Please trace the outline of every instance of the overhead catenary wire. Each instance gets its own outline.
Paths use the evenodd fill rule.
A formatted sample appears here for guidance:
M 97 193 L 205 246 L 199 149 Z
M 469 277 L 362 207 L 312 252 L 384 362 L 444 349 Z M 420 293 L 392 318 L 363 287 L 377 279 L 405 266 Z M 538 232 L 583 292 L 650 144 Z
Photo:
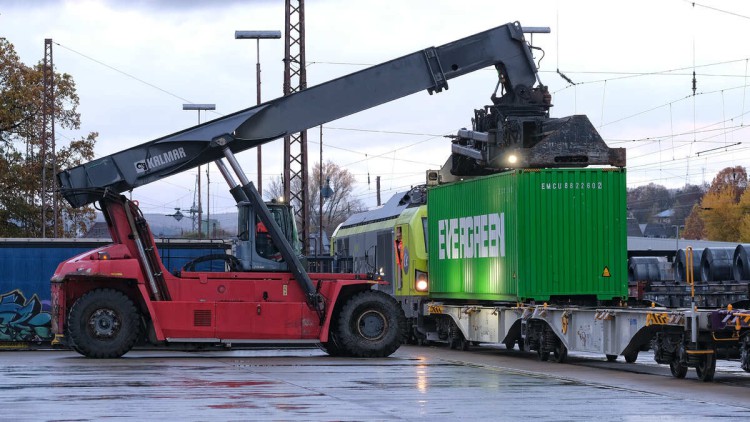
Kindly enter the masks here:
M 723 65 L 735 63 L 743 61 L 747 64 L 748 58 L 743 58 L 691 66 L 650 72 L 622 72 L 600 71 L 568 71 L 569 73 L 586 74 L 618 74 L 623 76 L 619 78 L 610 78 L 594 81 L 589 81 L 584 83 L 605 83 L 608 81 L 631 77 L 659 75 L 684 70 Z M 62 44 L 54 42 L 59 46 L 94 62 L 164 93 L 185 102 L 192 102 L 185 98 L 106 63 Z M 421 135 L 438 137 L 443 135 L 400 131 L 390 131 L 369 129 L 355 128 L 331 127 L 325 126 L 333 130 L 343 130 L 405 135 Z M 347 65 L 370 66 L 373 64 L 365 63 L 333 62 L 329 61 L 309 61 L 308 64 L 320 63 L 338 65 Z M 747 70 L 744 75 L 730 75 L 733 76 L 747 78 Z M 741 86 L 729 89 L 746 88 L 747 83 Z M 605 123 L 605 125 L 616 123 L 616 121 Z M 542 72 L 557 72 L 559 69 L 555 71 L 539 71 Z M 653 110 L 653 108 L 642 112 L 643 113 Z M 709 93 L 698 93 L 695 95 L 707 94 Z M 628 118 L 638 116 L 636 115 L 628 116 Z M 728 76 L 726 75 L 716 75 L 719 76 Z
M 394 154 L 387 158 L 396 157 L 395 151 L 403 150 L 438 137 L 443 135 L 423 133 L 390 131 L 370 129 L 361 129 L 332 127 L 331 130 L 346 130 L 375 133 L 414 136 L 433 136 L 434 138 L 427 139 L 380 154 L 373 154 L 369 151 L 364 150 L 356 151 L 354 149 L 331 146 L 333 148 L 353 153 L 366 154 L 366 160 L 385 158 L 377 155 L 388 156 Z M 656 75 L 661 76 L 674 76 L 683 75 L 680 70 L 673 70 L 654 72 L 631 72 L 627 75 L 623 72 L 599 72 L 589 71 L 579 72 L 565 71 L 574 74 L 611 74 L 616 76 L 599 81 L 607 86 L 608 82 L 628 77 L 630 78 L 642 76 Z M 58 43 L 63 48 L 83 56 L 120 73 L 174 97 L 189 102 L 178 95 L 172 93 L 140 79 L 128 73 L 115 68 L 97 60 L 84 55 L 76 51 Z M 676 148 L 685 143 L 684 141 L 677 139 L 678 134 L 674 134 L 674 125 L 672 113 L 672 107 L 674 103 L 685 100 L 682 98 L 669 103 L 670 110 L 670 135 L 673 159 L 676 154 Z M 621 119 L 610 122 L 604 122 L 605 110 L 605 104 L 604 100 L 606 93 L 606 87 L 602 97 L 602 115 L 601 119 L 602 127 L 614 124 L 626 119 L 636 117 L 636 115 L 628 116 Z M 747 76 L 748 58 L 743 59 L 745 66 L 745 71 L 744 75 L 732 75 L 728 74 L 718 75 L 714 75 L 695 72 L 699 76 L 709 76 L 742 77 L 747 82 Z M 692 69 L 696 69 L 711 66 L 715 66 L 737 62 L 739 60 L 733 60 L 692 66 Z M 432 163 L 426 163 L 421 161 L 397 158 L 399 161 L 430 166 L 438 166 L 438 164 Z M 693 143 L 706 142 L 697 139 L 697 134 L 701 133 L 700 128 L 694 127 L 693 131 L 687 133 L 692 133 L 694 137 Z M 737 125 L 728 125 L 726 121 L 731 119 L 723 119 L 725 128 L 714 129 L 716 132 L 729 130 Z M 369 64 L 361 63 L 328 62 L 329 64 L 365 66 Z M 723 89 L 718 91 L 701 92 L 696 92 L 696 96 L 706 95 L 716 92 L 720 92 L 724 95 Z M 747 83 L 743 83 L 743 112 L 745 107 L 744 100 L 744 95 L 747 85 Z M 365 160 L 359 160 L 346 165 L 356 164 Z M 662 139 L 657 139 L 653 141 L 658 145 Z M 641 113 L 646 113 L 655 109 L 654 107 Z M 635 140 L 622 141 L 625 142 L 639 142 Z M 740 115 L 744 122 L 744 112 Z M 577 90 L 574 86 L 574 90 L 577 99 Z M 584 83 L 595 83 L 596 81 L 588 81 Z M 669 74 L 662 74 L 659 72 L 669 72 Z M 659 149 L 661 153 L 661 145 Z
M 186 103 L 193 103 L 193 102 L 185 98 L 149 82 L 146 81 L 133 75 L 85 54 L 74 49 L 61 44 L 57 42 L 53 43 L 62 48 L 72 52 L 109 69 L 157 90 L 182 101 Z
M 734 12 L 706 5 L 689 0 L 682 0 L 685 2 L 690 4 L 694 8 L 696 6 L 704 8 L 721 13 L 730 15 L 744 19 L 750 20 L 750 17 Z

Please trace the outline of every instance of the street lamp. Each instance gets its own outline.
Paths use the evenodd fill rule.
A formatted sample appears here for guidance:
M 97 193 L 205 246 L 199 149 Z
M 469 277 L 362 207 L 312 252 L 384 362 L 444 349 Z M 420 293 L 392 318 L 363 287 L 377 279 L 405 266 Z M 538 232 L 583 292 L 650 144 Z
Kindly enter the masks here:
M 323 227 L 322 223 L 323 219 L 322 217 L 323 201 L 331 197 L 334 193 L 334 192 L 330 185 L 330 178 L 327 177 L 325 186 L 321 186 L 320 193 L 321 198 L 320 199 L 320 231 L 319 235 L 320 253 L 324 252 L 323 251 Z
M 189 104 L 183 104 L 183 110 L 194 111 L 198 111 L 198 124 L 201 125 L 201 111 L 216 110 L 216 104 L 195 104 L 191 103 Z M 202 226 L 201 222 L 202 218 L 201 189 L 201 165 L 198 169 L 198 239 L 202 239 Z M 209 166 L 207 163 L 207 197 L 209 202 L 207 209 L 209 219 L 210 217 L 210 178 L 208 172 Z
M 170 214 L 165 216 L 170 216 L 175 218 L 178 222 L 182 220 L 184 216 L 181 212 L 180 207 L 175 208 L 175 210 L 176 210 L 174 214 Z
M 320 150 L 319 175 L 319 188 L 320 186 L 319 195 L 319 243 L 318 255 L 322 255 L 323 251 L 323 212 L 322 214 L 323 206 L 323 200 L 329 198 L 334 194 L 333 190 L 330 186 L 330 178 L 326 178 L 326 185 L 323 187 L 323 156 L 322 125 L 320 125 L 319 152 Z
M 257 105 L 261 104 L 261 71 L 259 55 L 259 43 L 260 39 L 281 39 L 281 32 L 272 30 L 237 30 L 235 33 L 235 39 L 256 39 L 256 85 Z M 257 190 L 262 196 L 262 155 L 261 146 L 257 145 Z
M 673 225 L 671 226 L 675 228 L 675 237 L 676 247 L 675 254 L 675 258 L 674 262 L 676 263 L 677 256 L 679 252 L 679 231 L 680 229 L 684 229 L 685 225 Z

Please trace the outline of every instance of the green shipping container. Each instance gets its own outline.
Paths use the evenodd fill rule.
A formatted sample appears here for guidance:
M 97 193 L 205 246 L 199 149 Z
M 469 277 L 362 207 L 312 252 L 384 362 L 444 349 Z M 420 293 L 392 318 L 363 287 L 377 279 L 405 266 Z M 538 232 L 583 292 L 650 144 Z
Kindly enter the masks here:
M 519 170 L 430 188 L 428 195 L 429 270 L 431 296 L 435 298 L 501 301 L 546 301 L 569 298 L 606 300 L 627 298 L 626 177 L 625 169 L 541 169 L 537 170 Z

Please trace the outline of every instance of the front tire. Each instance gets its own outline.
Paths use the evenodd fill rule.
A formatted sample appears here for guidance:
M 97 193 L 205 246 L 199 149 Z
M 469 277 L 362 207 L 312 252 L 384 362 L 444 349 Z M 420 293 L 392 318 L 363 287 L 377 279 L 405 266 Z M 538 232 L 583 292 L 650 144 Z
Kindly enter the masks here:
M 321 349 L 325 352 L 330 356 L 335 357 L 347 356 L 347 352 L 341 347 L 340 341 L 337 337 L 336 330 L 332 329 L 329 335 L 329 341 L 321 344 Z
M 406 319 L 400 305 L 391 297 L 381 291 L 368 290 L 353 295 L 343 306 L 338 319 L 338 323 L 335 329 L 342 348 L 351 356 L 360 357 L 387 357 L 397 350 L 403 342 L 406 329 Z
M 140 332 L 140 316 L 134 304 L 127 296 L 120 292 L 112 289 L 98 289 L 86 293 L 73 304 L 69 313 L 67 322 L 68 336 L 73 344 L 72 348 L 83 355 L 90 358 L 116 358 L 120 357 L 132 349 L 138 339 Z

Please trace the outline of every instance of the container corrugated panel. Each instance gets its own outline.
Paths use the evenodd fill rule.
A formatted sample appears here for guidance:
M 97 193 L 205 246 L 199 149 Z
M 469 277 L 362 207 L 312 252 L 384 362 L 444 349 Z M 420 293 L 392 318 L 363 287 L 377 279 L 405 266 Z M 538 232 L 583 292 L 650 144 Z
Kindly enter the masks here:
M 430 289 L 433 297 L 503 301 L 528 300 L 545 301 L 555 298 L 588 296 L 603 300 L 627 297 L 626 187 L 624 169 L 542 169 L 538 170 L 519 170 L 432 188 L 428 195 L 428 215 L 430 243 Z

